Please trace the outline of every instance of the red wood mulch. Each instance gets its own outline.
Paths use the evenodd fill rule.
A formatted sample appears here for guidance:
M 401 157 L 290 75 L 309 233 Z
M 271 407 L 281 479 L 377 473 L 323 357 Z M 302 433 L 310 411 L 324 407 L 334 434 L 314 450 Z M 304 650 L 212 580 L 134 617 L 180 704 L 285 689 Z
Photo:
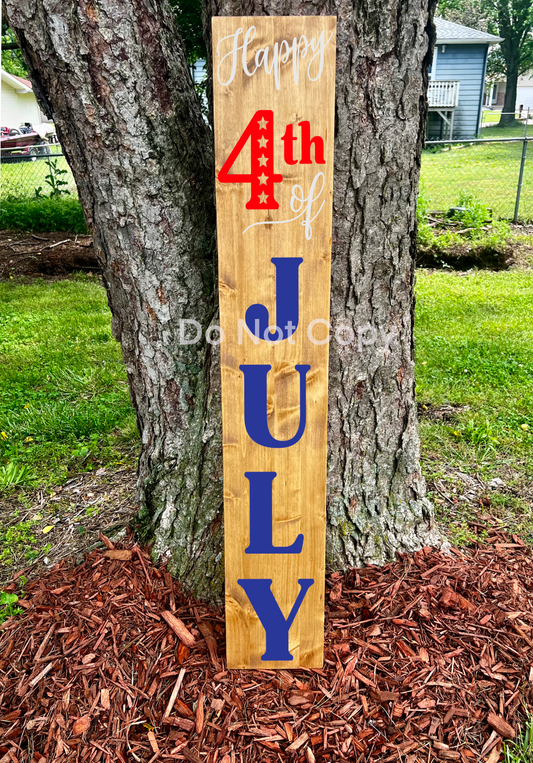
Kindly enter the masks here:
M 486 543 L 466 554 L 425 549 L 382 568 L 371 567 L 329 576 L 324 670 L 229 671 L 224 668 L 224 612 L 184 599 L 168 572 L 153 565 L 147 554 L 135 548 L 121 552 L 125 560 L 108 558 L 115 552 L 92 552 L 81 566 L 71 568 L 64 562 L 42 578 L 28 583 L 23 615 L 8 621 L 0 632 L 0 763 L 84 761 L 109 763 L 173 759 L 199 763 L 246 763 L 380 760 L 408 763 L 437 760 L 498 761 L 503 735 L 513 735 L 525 705 L 532 706 L 533 558 L 522 542 L 492 530 Z M 167 623 L 180 633 L 193 646 L 188 648 Z M 179 621 L 161 614 L 171 611 Z

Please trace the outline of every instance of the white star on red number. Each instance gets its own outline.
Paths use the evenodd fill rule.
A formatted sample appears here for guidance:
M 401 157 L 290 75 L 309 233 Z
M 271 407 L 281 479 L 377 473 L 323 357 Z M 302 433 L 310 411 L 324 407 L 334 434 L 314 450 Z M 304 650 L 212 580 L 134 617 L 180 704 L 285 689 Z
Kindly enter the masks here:
M 263 191 L 263 193 L 258 196 L 260 197 L 258 197 L 261 204 L 266 204 L 268 198 L 268 194 L 267 196 Z
M 258 160 L 261 167 L 266 166 L 267 162 L 268 162 L 268 158 L 263 154 Z
M 259 129 L 262 130 L 266 129 L 266 127 L 268 123 L 263 117 L 259 122 L 258 120 Z
M 268 176 L 265 175 L 265 173 L 262 173 L 262 175 L 258 176 L 259 184 L 267 184 Z
M 262 148 L 266 148 L 266 146 L 268 141 L 269 140 L 263 137 L 259 139 L 258 138 L 259 147 Z

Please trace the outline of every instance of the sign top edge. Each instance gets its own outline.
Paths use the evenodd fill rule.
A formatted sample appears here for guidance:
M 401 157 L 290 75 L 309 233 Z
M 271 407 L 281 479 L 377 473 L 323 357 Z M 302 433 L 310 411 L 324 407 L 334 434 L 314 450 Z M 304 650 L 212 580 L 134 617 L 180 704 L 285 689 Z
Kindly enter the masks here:
M 222 15 L 218 16 L 212 16 L 211 19 L 212 23 L 213 23 L 219 20 L 227 20 L 231 19 L 235 21 L 263 19 L 268 20 L 297 20 L 318 19 L 336 22 L 338 17 L 334 15 L 309 15 L 299 16 L 295 15 L 291 16 L 272 16 L 262 15 L 240 16 L 235 16 Z

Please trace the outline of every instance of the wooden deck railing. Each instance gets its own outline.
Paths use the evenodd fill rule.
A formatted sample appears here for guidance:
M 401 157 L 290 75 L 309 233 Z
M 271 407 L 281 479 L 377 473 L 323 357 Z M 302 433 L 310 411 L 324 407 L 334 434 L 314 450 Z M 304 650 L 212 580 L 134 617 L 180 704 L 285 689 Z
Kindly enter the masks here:
M 458 105 L 459 91 L 460 81 L 430 80 L 428 90 L 428 104 L 429 108 L 449 109 L 454 108 Z

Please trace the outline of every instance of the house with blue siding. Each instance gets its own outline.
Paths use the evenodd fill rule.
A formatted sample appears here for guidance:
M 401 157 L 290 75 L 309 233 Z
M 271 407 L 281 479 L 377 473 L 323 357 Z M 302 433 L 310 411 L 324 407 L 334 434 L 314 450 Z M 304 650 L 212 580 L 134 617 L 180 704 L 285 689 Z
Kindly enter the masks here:
M 499 37 L 439 18 L 435 18 L 437 37 L 430 73 L 430 79 L 428 91 L 428 111 L 427 140 L 475 138 L 480 129 L 488 53 L 489 47 L 502 41 Z

